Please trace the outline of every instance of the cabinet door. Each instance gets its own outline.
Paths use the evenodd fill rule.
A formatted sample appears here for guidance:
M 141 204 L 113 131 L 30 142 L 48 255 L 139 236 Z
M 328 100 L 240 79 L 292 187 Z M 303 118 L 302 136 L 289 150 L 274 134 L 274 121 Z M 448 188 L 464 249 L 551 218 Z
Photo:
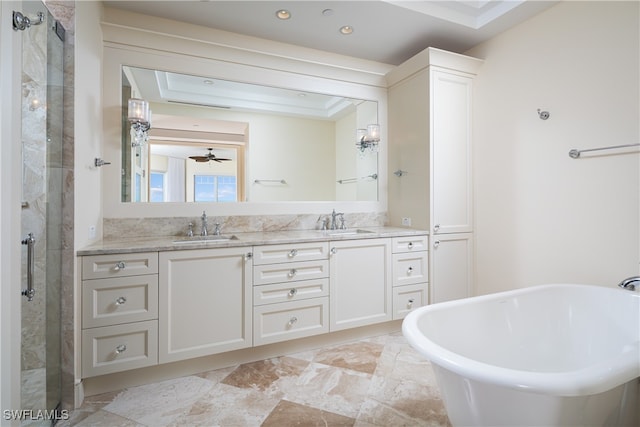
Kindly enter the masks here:
M 434 236 L 431 253 L 431 268 L 432 276 L 430 289 L 431 293 L 430 303 L 434 303 L 463 298 L 471 296 L 472 282 L 472 233 L 459 233 Z
M 432 200 L 431 213 L 433 233 L 456 233 L 472 231 L 472 203 L 471 164 L 471 100 L 472 78 L 440 71 L 433 71 L 431 79 L 431 117 L 432 121 L 431 136 L 431 161 L 432 175 L 431 188 Z
M 391 239 L 368 239 L 330 242 L 330 330 L 334 331 L 381 322 L 392 319 L 392 298 Z
M 220 248 L 214 249 L 172 251 L 160 253 L 159 278 L 159 362 L 164 363 L 249 347 L 252 343 L 251 319 L 252 315 L 252 264 L 248 255 L 250 248 Z

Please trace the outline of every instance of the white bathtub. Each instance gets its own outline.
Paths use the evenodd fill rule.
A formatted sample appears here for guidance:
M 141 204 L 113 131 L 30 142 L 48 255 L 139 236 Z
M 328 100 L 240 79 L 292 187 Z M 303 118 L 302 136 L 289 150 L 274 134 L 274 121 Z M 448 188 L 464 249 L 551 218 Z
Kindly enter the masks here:
M 448 415 L 454 426 L 640 426 L 640 293 L 612 287 L 561 284 L 539 286 L 426 306 L 411 312 L 402 323 L 403 334 L 414 348 L 431 361 Z

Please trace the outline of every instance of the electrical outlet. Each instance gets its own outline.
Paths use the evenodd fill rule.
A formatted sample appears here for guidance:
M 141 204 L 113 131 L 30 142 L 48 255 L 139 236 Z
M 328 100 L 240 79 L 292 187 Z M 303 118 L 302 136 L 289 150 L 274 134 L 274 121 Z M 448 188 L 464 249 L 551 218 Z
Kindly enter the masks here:
M 96 237 L 96 226 L 92 225 L 93 226 L 89 226 L 89 228 L 88 232 L 89 236 L 87 236 L 91 239 L 95 239 Z
M 407 217 L 403 217 L 402 220 L 402 225 L 405 226 L 411 226 L 411 218 Z

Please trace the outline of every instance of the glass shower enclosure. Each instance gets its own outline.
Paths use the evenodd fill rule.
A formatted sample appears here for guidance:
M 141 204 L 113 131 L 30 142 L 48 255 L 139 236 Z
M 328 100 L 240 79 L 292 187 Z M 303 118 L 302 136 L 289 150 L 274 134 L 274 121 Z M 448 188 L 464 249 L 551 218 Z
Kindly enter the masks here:
M 63 50 L 64 30 L 40 1 L 22 1 L 20 10 L 13 13 L 14 30 L 22 32 L 22 196 L 21 231 L 23 236 L 22 273 L 22 324 L 21 371 L 21 409 L 30 416 L 23 417 L 22 425 L 51 425 L 61 418 L 61 302 L 62 202 L 63 178 L 62 171 L 63 139 Z

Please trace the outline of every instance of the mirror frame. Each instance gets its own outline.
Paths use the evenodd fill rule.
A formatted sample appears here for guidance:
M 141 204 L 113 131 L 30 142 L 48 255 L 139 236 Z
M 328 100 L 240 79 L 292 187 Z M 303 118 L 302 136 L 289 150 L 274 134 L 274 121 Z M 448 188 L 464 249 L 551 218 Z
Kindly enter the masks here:
M 386 88 L 344 80 L 314 76 L 274 68 L 268 69 L 261 67 L 172 52 L 160 53 L 143 48 L 112 44 L 105 41 L 103 55 L 103 158 L 114 163 L 102 170 L 103 217 L 109 218 L 193 216 L 206 209 L 208 214 L 221 216 L 246 215 L 318 214 L 330 212 L 334 208 L 343 212 L 387 212 L 387 206 L 387 95 Z M 378 201 L 260 202 L 212 203 L 130 203 L 121 201 L 121 119 L 122 103 L 121 99 L 122 69 L 124 65 L 200 75 L 213 78 L 239 81 L 308 91 L 310 87 L 316 92 L 376 101 L 381 129 L 381 142 L 378 154 Z

